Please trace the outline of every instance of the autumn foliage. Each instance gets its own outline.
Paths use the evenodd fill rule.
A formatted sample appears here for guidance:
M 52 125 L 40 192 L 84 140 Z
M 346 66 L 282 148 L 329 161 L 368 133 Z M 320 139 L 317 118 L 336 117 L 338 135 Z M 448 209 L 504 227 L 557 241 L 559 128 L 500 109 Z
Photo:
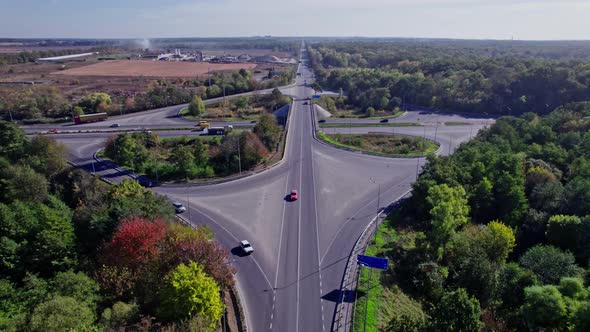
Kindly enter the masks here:
M 118 230 L 114 235 L 111 241 L 104 246 L 103 251 L 103 259 L 106 265 L 113 265 L 133 269 L 158 260 L 160 256 L 162 243 L 166 235 L 166 224 L 160 220 L 150 221 L 138 217 L 134 217 L 123 221 L 120 225 Z

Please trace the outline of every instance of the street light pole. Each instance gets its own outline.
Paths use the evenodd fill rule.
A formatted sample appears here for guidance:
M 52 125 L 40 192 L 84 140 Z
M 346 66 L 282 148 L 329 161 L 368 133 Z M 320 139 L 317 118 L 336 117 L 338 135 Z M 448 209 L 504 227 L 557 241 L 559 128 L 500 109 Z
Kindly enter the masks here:
M 240 139 L 240 138 L 238 135 L 238 155 L 239 171 L 240 176 L 242 171 L 241 166 L 241 159 L 240 142 L 241 144 Z

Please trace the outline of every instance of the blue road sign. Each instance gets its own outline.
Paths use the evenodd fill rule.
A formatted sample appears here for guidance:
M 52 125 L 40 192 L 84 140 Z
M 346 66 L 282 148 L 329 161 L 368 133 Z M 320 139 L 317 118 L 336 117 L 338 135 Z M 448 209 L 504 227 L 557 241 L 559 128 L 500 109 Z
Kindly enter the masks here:
M 313 95 L 312 98 L 315 99 L 320 99 L 320 95 Z
M 362 255 L 358 255 L 357 259 L 357 263 L 360 265 L 379 269 L 386 270 L 388 265 L 388 259 Z

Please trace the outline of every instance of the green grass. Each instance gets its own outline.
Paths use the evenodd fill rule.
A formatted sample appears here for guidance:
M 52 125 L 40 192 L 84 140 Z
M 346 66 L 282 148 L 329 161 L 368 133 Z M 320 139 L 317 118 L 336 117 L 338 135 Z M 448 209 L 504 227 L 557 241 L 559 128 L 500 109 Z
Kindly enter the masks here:
M 466 125 L 470 125 L 470 123 L 464 122 L 445 122 L 444 124 L 447 126 L 451 126 Z
M 392 245 L 399 245 L 403 248 L 408 249 L 415 246 L 415 232 L 397 232 L 390 222 L 386 221 L 378 227 L 376 235 L 372 238 L 365 252 L 366 256 L 389 257 L 389 269 L 384 271 L 375 269 L 371 271 L 365 267 L 361 268 L 357 289 L 360 294 L 369 294 L 357 298 L 355 305 L 352 328 L 356 332 L 364 331 L 366 314 L 366 331 L 383 331 L 394 316 L 402 314 L 427 320 L 420 303 L 407 295 L 393 282 L 393 273 L 391 269 L 395 264 L 395 257 L 390 257 Z
M 385 325 L 380 321 L 380 307 L 389 302 L 386 297 L 387 289 L 380 281 L 383 273 L 382 270 L 360 267 L 360 274 L 357 289 L 360 294 L 364 294 L 364 296 L 358 297 L 355 306 L 353 329 L 355 331 L 364 331 L 365 321 L 366 316 L 366 331 L 381 331 Z M 390 241 L 397 237 L 395 230 L 393 228 L 389 228 L 386 224 L 382 224 L 378 229 L 375 237 L 371 239 L 370 244 L 365 251 L 365 255 L 383 257 L 384 246 Z
M 401 122 L 397 123 L 320 123 L 320 128 L 338 128 L 359 127 L 400 127 L 419 126 L 423 126 L 422 124 L 413 122 Z
M 434 154 L 438 149 L 440 145 L 439 144 L 429 140 L 425 140 L 426 147 L 425 151 L 410 151 L 407 153 L 398 153 L 394 154 L 384 153 L 370 149 L 364 148 L 358 146 L 341 143 L 336 140 L 331 138 L 330 135 L 320 131 L 316 132 L 317 137 L 327 143 L 337 147 L 346 149 L 350 150 L 359 151 L 370 154 L 387 157 L 399 157 L 403 158 L 414 157 L 420 157 Z M 345 134 L 337 134 L 344 138 L 350 136 L 357 137 L 361 137 L 368 134 L 355 134 L 351 135 Z M 381 134 L 384 135 L 388 135 L 392 137 L 408 137 L 407 135 L 391 134 Z

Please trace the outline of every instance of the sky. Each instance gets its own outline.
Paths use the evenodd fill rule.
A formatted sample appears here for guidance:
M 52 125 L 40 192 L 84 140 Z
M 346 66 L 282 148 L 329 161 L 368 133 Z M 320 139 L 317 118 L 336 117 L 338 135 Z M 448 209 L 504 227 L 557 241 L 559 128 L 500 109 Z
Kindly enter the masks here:
M 306 0 L 64 0 L 0 0 L 0 38 L 146 38 L 169 37 L 232 37 L 269 35 L 276 36 L 338 36 L 405 37 L 484 39 L 552 40 L 557 39 L 590 39 L 590 0 Z

